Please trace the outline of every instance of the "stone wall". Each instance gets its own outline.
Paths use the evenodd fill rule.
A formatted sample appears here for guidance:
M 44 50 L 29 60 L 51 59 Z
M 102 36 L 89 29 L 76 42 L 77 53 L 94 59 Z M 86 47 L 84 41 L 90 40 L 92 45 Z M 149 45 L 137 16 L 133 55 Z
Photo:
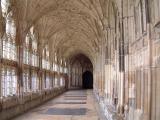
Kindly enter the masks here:
M 122 116 L 126 116 L 126 120 L 159 120 L 160 116 L 160 104 L 159 106 L 160 96 L 159 92 L 160 84 L 159 80 L 160 68 L 160 56 L 160 14 L 159 10 L 160 8 L 160 4 L 159 0 L 153 0 L 155 1 L 147 0 L 148 1 L 142 0 L 115 0 L 113 3 L 116 5 L 110 4 L 109 7 L 109 18 L 108 25 L 104 31 L 106 41 L 101 46 L 102 48 L 101 55 L 99 55 L 96 61 L 95 74 L 94 76 L 95 80 L 95 92 L 98 95 L 100 103 L 103 107 L 102 107 L 107 114 L 105 116 L 112 116 L 112 113 L 113 112 L 108 112 L 110 108 L 114 108 L 113 113 L 114 114 Z M 109 120 L 113 119 L 113 117 L 108 117 Z
M 47 101 L 61 94 L 67 90 L 63 87 L 59 88 L 55 88 L 51 90 L 41 91 L 43 92 L 32 93 L 27 95 L 23 95 L 23 97 L 21 96 L 23 98 L 13 97 L 5 99 L 3 99 L 3 101 L 1 103 L 0 116 L 0 120 L 8 120 L 29 110 L 37 106 L 42 104 Z

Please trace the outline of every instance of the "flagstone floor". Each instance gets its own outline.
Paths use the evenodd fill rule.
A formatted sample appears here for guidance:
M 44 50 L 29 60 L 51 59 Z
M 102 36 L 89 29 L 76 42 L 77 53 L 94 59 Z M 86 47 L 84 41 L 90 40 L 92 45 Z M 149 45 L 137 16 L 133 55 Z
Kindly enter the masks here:
M 101 120 L 98 113 L 98 109 L 97 104 L 93 95 L 93 94 L 92 90 L 71 90 L 66 92 L 60 96 L 51 100 L 48 102 L 34 109 L 33 109 L 26 113 L 22 114 L 22 115 L 15 118 L 12 120 Z

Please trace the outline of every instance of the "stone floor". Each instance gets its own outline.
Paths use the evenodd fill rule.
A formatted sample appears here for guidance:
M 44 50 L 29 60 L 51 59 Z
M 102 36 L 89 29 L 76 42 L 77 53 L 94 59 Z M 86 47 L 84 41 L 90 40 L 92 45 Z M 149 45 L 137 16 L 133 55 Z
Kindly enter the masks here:
M 101 120 L 98 113 L 98 109 L 97 104 L 94 98 L 92 90 L 72 90 L 67 92 L 66 92 L 62 95 L 44 104 L 43 105 L 29 111 L 30 112 L 24 113 L 24 114 L 13 119 L 14 120 Z

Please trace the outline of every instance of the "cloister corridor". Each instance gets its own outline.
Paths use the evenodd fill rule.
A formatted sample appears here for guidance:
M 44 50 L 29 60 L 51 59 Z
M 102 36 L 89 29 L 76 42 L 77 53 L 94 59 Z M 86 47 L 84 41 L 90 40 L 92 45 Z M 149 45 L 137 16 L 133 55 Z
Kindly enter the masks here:
M 160 29 L 160 0 L 0 0 L 0 120 L 160 120 Z
M 100 115 L 98 106 L 94 98 L 92 90 L 71 90 L 69 91 L 68 91 L 54 99 L 44 104 L 43 105 L 32 110 L 12 120 L 100 120 Z

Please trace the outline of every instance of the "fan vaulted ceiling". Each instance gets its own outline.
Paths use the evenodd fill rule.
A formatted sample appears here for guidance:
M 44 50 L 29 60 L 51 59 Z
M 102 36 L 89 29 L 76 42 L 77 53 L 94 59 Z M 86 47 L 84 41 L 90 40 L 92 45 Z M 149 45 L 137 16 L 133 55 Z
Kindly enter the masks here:
M 16 6 L 16 13 L 21 25 L 21 31 L 23 27 L 25 33 L 31 26 L 35 26 L 39 37 L 40 42 L 43 48 L 44 44 L 49 44 L 50 52 L 57 52 L 57 54 L 67 58 L 70 58 L 75 55 L 82 53 L 88 57 L 92 60 L 100 48 L 100 44 L 103 44 L 102 40 L 103 40 L 104 27 L 107 23 L 108 9 L 107 10 L 110 0 L 18 0 L 13 2 L 12 1 L 13 6 Z

